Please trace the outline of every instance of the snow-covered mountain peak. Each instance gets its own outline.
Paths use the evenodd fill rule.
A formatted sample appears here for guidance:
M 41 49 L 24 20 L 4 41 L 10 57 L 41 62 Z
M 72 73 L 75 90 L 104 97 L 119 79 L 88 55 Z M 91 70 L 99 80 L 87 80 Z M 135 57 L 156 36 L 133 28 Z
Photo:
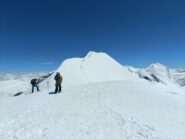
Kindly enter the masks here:
M 164 65 L 159 63 L 156 63 L 152 64 L 146 69 L 151 70 L 166 70 L 168 68 Z
M 91 51 L 83 58 L 73 58 L 65 60 L 61 65 L 55 72 L 59 72 L 61 73 L 63 77 L 65 82 L 63 84 L 64 86 L 84 84 L 102 82 L 120 80 L 128 80 L 137 78 L 137 75 L 136 75 L 132 73 L 125 67 L 124 67 L 111 57 L 105 53 L 99 52 L 95 52 Z M 54 82 L 53 77 L 55 73 L 48 80 L 50 86 L 53 86 Z
M 98 55 L 103 53 L 100 52 L 99 52 L 92 51 L 88 52 L 86 56 L 83 58 L 85 59 L 90 57 L 94 55 Z
M 74 66 L 74 64 L 78 64 L 78 66 L 80 62 L 80 66 L 81 65 L 90 61 L 90 62 L 95 61 L 93 62 L 101 61 L 105 63 L 105 62 L 109 62 L 110 64 L 110 61 L 118 64 L 118 62 L 117 62 L 111 57 L 107 54 L 102 52 L 99 52 L 91 51 L 89 52 L 88 52 L 86 56 L 81 58 L 79 57 L 70 58 L 63 61 L 63 62 L 59 67 L 57 70 L 57 71 L 61 71 L 61 68 L 67 66 L 67 65 L 71 65 Z
M 99 52 L 92 51 L 88 52 L 88 54 L 83 58 L 81 58 L 83 62 L 92 59 L 90 60 L 97 61 L 99 59 L 100 60 L 106 62 L 104 61 L 109 61 L 110 63 L 110 61 L 118 64 L 119 63 L 112 58 L 112 57 L 107 54 L 103 52 Z
M 170 73 L 169 69 L 165 66 L 159 63 L 155 63 L 157 64 L 153 64 L 149 66 L 146 70 L 148 72 L 151 74 L 152 74 L 158 77 L 159 78 L 161 78 L 164 82 L 164 80 L 168 80 L 172 77 L 170 77 Z

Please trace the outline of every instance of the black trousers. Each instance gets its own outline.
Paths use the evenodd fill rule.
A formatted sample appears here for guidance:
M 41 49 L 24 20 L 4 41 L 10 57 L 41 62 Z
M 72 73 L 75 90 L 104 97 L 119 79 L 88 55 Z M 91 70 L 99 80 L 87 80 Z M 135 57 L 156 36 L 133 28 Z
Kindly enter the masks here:
M 60 93 L 62 88 L 61 85 L 62 84 L 56 84 L 55 93 Z

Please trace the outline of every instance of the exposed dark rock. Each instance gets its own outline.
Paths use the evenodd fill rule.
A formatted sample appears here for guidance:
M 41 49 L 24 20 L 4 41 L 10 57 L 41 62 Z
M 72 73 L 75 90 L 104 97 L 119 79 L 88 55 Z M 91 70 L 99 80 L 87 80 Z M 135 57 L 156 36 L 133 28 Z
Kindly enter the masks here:
M 149 77 L 141 75 L 140 73 L 139 76 L 141 78 L 149 81 L 152 82 L 152 78 L 151 80 Z
M 25 92 L 19 92 L 13 95 L 15 98 L 15 96 L 19 96 Z
M 154 81 L 156 82 L 160 82 L 160 79 L 156 76 L 154 74 L 150 74 Z

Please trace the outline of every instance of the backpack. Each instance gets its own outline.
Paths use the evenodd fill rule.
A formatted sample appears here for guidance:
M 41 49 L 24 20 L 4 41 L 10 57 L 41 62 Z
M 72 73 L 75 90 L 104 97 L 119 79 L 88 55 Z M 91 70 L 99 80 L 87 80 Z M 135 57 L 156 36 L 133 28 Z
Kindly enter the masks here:
M 60 75 L 57 80 L 58 82 L 62 82 L 63 80 L 62 76 Z
M 31 84 L 36 84 L 37 83 L 37 79 L 32 79 L 31 82 Z
M 61 83 L 63 81 L 63 77 L 60 75 L 59 75 L 56 80 L 56 82 Z

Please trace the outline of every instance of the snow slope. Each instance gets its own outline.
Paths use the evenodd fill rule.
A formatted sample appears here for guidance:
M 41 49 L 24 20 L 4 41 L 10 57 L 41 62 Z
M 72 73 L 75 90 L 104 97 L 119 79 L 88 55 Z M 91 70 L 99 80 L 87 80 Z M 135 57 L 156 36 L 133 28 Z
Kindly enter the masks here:
M 184 93 L 179 91 L 178 94 L 170 93 L 163 85 L 157 86 L 158 85 L 151 86 L 149 82 L 121 81 L 112 81 L 114 82 L 97 83 L 93 84 L 65 87 L 62 94 L 54 95 L 49 95 L 45 92 L 12 98 L 6 99 L 1 99 L 0 104 L 0 138 L 5 139 L 62 139 L 121 139 L 185 139 L 185 119 L 184 117 L 185 113 L 184 109 L 185 107 Z

